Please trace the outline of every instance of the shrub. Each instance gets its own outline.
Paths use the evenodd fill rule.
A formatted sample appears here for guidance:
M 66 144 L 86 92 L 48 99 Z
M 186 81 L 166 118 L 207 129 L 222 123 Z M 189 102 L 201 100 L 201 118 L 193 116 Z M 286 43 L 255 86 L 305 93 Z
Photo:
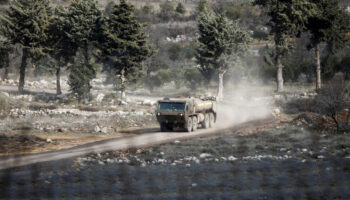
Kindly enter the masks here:
M 186 69 L 184 73 L 184 77 L 186 81 L 187 84 L 186 85 L 194 91 L 195 90 L 201 85 L 203 81 L 203 77 L 199 70 L 196 68 L 188 68 L 190 69 Z
M 70 85 L 70 89 L 75 96 L 76 96 L 79 101 L 83 99 L 91 99 L 90 92 L 91 87 L 90 82 L 96 75 L 95 67 L 91 64 L 86 65 L 82 63 L 77 63 L 71 67 L 71 71 L 68 78 L 68 84 Z
M 337 130 L 339 131 L 344 125 L 338 120 L 338 116 L 340 112 L 342 112 L 345 108 L 349 108 L 349 94 L 350 86 L 349 82 L 347 82 L 341 79 L 336 80 L 335 78 L 333 81 L 326 85 L 319 91 L 319 95 L 316 98 L 317 102 L 317 106 L 320 112 L 327 115 L 332 118 L 336 125 Z

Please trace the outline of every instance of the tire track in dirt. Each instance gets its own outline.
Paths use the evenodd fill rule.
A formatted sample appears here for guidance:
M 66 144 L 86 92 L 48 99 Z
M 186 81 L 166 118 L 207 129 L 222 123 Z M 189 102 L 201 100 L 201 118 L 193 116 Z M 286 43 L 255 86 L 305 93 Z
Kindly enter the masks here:
M 194 138 L 221 135 L 238 131 L 244 129 L 267 125 L 278 121 L 274 116 L 270 115 L 267 117 L 238 124 L 233 126 L 220 126 L 216 128 L 208 129 L 202 129 L 195 132 L 187 133 L 189 132 L 152 132 L 153 130 L 149 130 L 150 132 L 139 135 L 106 140 L 87 144 L 68 149 L 58 150 L 60 151 L 47 152 L 29 155 L 17 156 L 9 156 L 0 158 L 0 170 L 32 164 L 36 163 L 45 162 L 77 157 L 92 153 L 90 152 L 101 153 L 107 151 L 111 151 L 126 150 L 130 148 L 138 148 L 151 146 L 168 143 L 177 140 L 185 140 Z M 135 133 L 142 132 L 142 128 L 141 130 L 136 130 Z

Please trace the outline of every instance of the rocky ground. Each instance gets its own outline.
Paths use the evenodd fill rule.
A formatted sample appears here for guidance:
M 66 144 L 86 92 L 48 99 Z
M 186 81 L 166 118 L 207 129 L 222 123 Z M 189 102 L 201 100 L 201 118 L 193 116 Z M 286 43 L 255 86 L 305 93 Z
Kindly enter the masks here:
M 348 189 L 350 185 L 350 138 L 348 133 L 339 134 L 314 132 L 316 131 L 297 120 L 292 122 L 279 124 L 268 127 L 261 127 L 257 130 L 245 130 L 238 132 L 227 131 L 223 137 L 202 138 L 185 141 L 177 141 L 164 145 L 142 149 L 132 149 L 125 152 L 108 152 L 100 154 L 91 154 L 83 157 L 1 171 L 0 176 L 1 198 L 25 198 L 29 196 L 42 199 L 57 198 L 75 198 L 92 199 L 96 198 L 113 199 L 133 199 L 137 198 L 148 199 L 250 199 L 349 199 L 350 195 Z
M 114 92 L 112 86 L 103 84 L 103 78 L 93 79 L 92 100 L 85 102 L 79 102 L 72 96 L 68 93 L 68 87 L 66 80 L 62 80 L 62 86 L 64 94 L 58 96 L 54 95 L 55 82 L 43 80 L 26 82 L 27 93 L 23 95 L 17 94 L 16 89 L 17 82 L 13 80 L 0 80 L 0 144 L 0 155 L 31 153 L 71 147 L 77 145 L 109 138 L 125 136 L 129 134 L 121 134 L 121 131 L 139 127 L 153 127 L 157 125 L 154 113 L 156 99 L 151 97 L 147 98 L 131 95 L 123 101 L 118 101 L 118 94 Z
M 93 153 L 82 157 L 37 164 L 0 171 L 0 199 L 25 199 L 29 198 L 40 199 L 145 199 L 349 199 L 350 173 L 350 138 L 347 132 L 338 133 L 334 132 L 334 124 L 329 117 L 315 113 L 301 113 L 300 107 L 310 106 L 316 93 L 297 92 L 274 95 L 266 93 L 254 96 L 233 89 L 231 94 L 227 94 L 225 104 L 235 106 L 222 106 L 220 124 L 237 124 L 251 119 L 251 115 L 243 112 L 245 106 L 254 111 L 257 117 L 260 113 L 271 112 L 282 122 L 268 126 L 238 131 L 227 131 L 220 137 L 201 138 L 184 141 L 174 141 L 168 144 L 140 149 L 131 149 L 127 151 L 107 152 L 99 154 Z M 93 81 L 93 101 L 78 104 L 67 94 L 58 96 L 50 95 L 54 87 L 53 82 L 38 81 L 27 85 L 32 91 L 25 95 L 21 95 L 11 92 L 16 83 L 7 80 L 0 97 L 1 112 L 6 113 L 0 119 L 0 155 L 40 152 L 38 148 L 45 151 L 71 147 L 81 144 L 109 138 L 126 136 L 132 132 L 120 130 L 138 127 L 148 127 L 157 125 L 153 114 L 155 100 L 160 97 L 140 95 L 140 93 L 130 93 L 129 98 L 124 101 L 117 101 L 110 86 L 104 86 L 102 79 Z M 50 91 L 43 94 L 43 90 Z M 256 94 L 256 88 L 252 92 Z

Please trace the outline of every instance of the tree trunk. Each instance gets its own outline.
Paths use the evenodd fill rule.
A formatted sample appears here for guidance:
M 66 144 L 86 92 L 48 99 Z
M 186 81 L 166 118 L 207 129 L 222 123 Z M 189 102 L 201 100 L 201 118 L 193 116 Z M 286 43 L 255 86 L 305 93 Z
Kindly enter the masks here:
M 222 100 L 223 98 L 223 93 L 224 87 L 223 82 L 224 72 L 219 72 L 219 78 L 218 91 L 217 96 L 218 100 Z
M 9 69 L 10 65 L 9 67 L 10 63 L 10 59 L 9 56 L 7 56 L 4 68 L 4 71 L 2 77 L 3 80 L 8 79 Z
M 23 53 L 22 58 L 20 69 L 20 74 L 18 90 L 19 93 L 23 93 L 24 91 L 25 72 L 26 71 L 27 61 L 28 51 L 25 49 L 23 49 Z
M 88 47 L 88 43 L 86 42 L 84 43 L 84 47 L 83 51 L 85 63 L 86 65 L 89 64 L 89 58 Z
M 121 98 L 122 100 L 125 99 L 126 96 L 125 91 L 125 68 L 123 67 L 121 71 Z
M 315 48 L 316 58 L 317 67 L 316 68 L 316 90 L 317 90 L 321 89 L 322 85 L 321 80 L 321 70 L 320 53 L 320 44 L 318 43 Z
M 61 68 L 59 65 L 56 70 L 56 95 L 60 95 L 62 94 L 60 80 L 60 74 Z
M 281 62 L 280 56 L 278 54 L 276 58 L 277 74 L 277 92 L 282 92 L 284 89 L 283 71 L 283 66 Z

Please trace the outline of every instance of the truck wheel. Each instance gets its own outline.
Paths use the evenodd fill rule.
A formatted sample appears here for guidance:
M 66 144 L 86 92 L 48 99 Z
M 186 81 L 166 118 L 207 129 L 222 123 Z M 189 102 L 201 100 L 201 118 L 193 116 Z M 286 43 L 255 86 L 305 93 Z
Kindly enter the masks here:
M 205 113 L 204 119 L 202 123 L 202 126 L 204 129 L 209 128 L 210 123 L 209 125 L 209 123 L 210 117 L 208 113 L 206 115 Z
M 213 112 L 209 113 L 209 127 L 213 127 L 215 123 L 215 117 L 213 113 L 211 113 Z
M 192 119 L 193 118 L 189 117 L 185 125 L 185 128 L 187 132 L 191 132 L 193 127 Z
M 161 132 L 166 132 L 167 131 L 166 124 L 165 123 L 161 123 L 160 126 Z
M 193 131 L 196 131 L 197 129 L 198 124 L 197 117 L 194 116 L 192 119 L 193 127 Z

